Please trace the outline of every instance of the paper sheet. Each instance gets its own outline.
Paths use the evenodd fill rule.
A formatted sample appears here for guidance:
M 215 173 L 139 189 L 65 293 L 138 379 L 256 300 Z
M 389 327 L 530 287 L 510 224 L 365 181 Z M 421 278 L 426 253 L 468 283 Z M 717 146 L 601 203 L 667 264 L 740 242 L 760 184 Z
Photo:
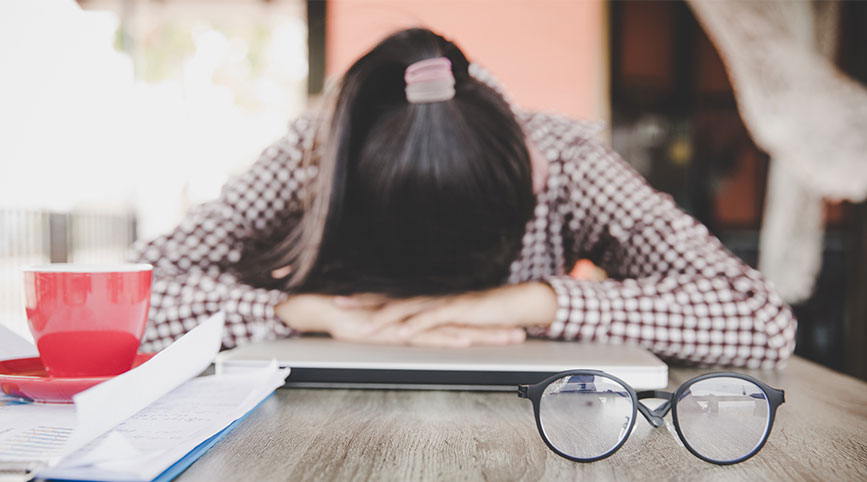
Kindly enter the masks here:
M 1 324 L 0 325 L 0 361 L 19 358 L 39 357 L 38 352 L 35 346 L 30 342 Z
M 10 404 L 0 408 L 0 458 L 0 462 L 40 462 L 44 464 L 50 457 L 61 453 L 64 445 L 75 428 L 75 407 L 60 405 Z
M 74 396 L 78 423 L 60 458 L 72 453 L 152 403 L 167 393 L 206 369 L 219 351 L 224 323 L 224 312 L 219 312 L 195 328 L 142 365 Z

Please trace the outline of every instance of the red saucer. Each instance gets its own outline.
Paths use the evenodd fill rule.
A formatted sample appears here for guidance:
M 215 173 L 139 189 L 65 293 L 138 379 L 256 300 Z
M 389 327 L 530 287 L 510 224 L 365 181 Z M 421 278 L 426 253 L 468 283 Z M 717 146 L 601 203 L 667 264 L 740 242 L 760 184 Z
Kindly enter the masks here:
M 48 375 L 40 359 L 41 358 L 24 358 L 0 361 L 0 391 L 9 395 L 41 402 L 64 403 L 71 403 L 73 395 L 109 379 L 114 376 L 78 377 L 52 377 Z M 155 355 L 154 353 L 138 353 L 135 358 L 132 369 L 139 366 Z

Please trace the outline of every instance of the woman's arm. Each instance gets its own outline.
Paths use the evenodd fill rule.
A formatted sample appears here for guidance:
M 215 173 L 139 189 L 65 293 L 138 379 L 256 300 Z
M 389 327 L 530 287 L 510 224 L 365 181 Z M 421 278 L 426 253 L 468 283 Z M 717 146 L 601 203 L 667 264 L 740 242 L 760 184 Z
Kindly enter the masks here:
M 292 123 L 287 134 L 265 150 L 251 168 L 225 185 L 218 199 L 198 206 L 189 213 L 180 225 L 171 232 L 150 241 L 134 244 L 130 257 L 131 261 L 151 263 L 155 268 L 149 319 L 143 341 L 146 350 L 161 349 L 220 309 L 226 312 L 226 328 L 222 346 L 231 347 L 242 341 L 265 339 L 288 335 L 292 332 L 274 312 L 274 307 L 287 297 L 282 291 L 256 288 L 239 281 L 233 269 L 244 253 L 267 244 L 275 234 L 283 233 L 301 213 L 300 190 L 313 173 L 302 167 L 304 143 L 312 137 L 313 121 L 308 117 L 303 117 Z
M 439 326 L 407 336 L 400 332 L 402 327 L 396 324 L 379 328 L 374 322 L 373 317 L 379 313 L 379 308 L 386 304 L 386 298 L 374 295 L 368 298 L 374 298 L 372 305 L 353 303 L 347 304 L 348 297 L 313 294 L 298 294 L 291 296 L 276 306 L 275 311 L 294 331 L 327 333 L 337 340 L 361 343 L 388 344 L 404 344 L 415 346 L 460 348 L 475 345 L 500 345 L 523 342 L 526 337 L 525 331 L 521 328 L 498 326 Z
M 602 282 L 579 281 L 564 275 L 547 278 L 557 295 L 558 307 L 556 318 L 547 331 L 549 337 L 556 338 L 638 343 L 664 357 L 702 363 L 755 367 L 774 367 L 793 353 L 796 321 L 790 309 L 761 275 L 733 255 L 701 224 L 678 208 L 670 197 L 655 191 L 613 151 L 594 140 L 578 137 L 570 139 L 567 134 L 559 140 L 566 145 L 560 162 L 554 164 L 553 187 L 557 192 L 552 218 L 562 222 L 566 255 L 570 263 L 593 252 L 596 262 L 613 278 Z

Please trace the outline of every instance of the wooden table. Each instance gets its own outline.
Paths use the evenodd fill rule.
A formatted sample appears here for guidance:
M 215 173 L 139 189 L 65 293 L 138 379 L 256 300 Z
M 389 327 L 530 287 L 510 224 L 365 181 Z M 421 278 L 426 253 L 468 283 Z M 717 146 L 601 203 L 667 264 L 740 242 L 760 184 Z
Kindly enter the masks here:
M 637 427 L 623 447 L 607 460 L 582 464 L 561 458 L 546 448 L 536 429 L 530 402 L 510 393 L 423 391 L 281 389 L 179 477 L 181 481 L 258 480 L 581 480 L 867 480 L 867 384 L 795 357 L 784 371 L 774 372 L 748 372 L 772 386 L 786 390 L 786 403 L 780 407 L 769 441 L 758 455 L 743 463 L 724 467 L 705 463 L 690 454 L 665 427 L 654 429 L 640 416 Z M 686 380 L 707 370 L 675 368 L 670 371 L 670 391 Z

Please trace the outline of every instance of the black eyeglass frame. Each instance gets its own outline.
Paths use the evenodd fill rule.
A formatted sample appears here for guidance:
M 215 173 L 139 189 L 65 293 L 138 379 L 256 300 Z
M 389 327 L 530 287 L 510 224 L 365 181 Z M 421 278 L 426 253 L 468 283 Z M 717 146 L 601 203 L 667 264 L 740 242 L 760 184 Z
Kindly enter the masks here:
M 578 462 L 592 462 L 606 458 L 614 454 L 624 444 L 631 434 L 635 424 L 637 412 L 641 412 L 645 419 L 655 427 L 664 425 L 664 417 L 671 411 L 675 430 L 680 440 L 689 452 L 703 461 L 719 465 L 729 465 L 742 462 L 752 457 L 762 449 L 770 436 L 777 408 L 785 402 L 785 395 L 783 390 L 773 388 L 749 375 L 731 372 L 715 372 L 698 376 L 686 381 L 674 392 L 651 390 L 637 392 L 629 385 L 620 379 L 608 373 L 596 370 L 578 370 L 565 371 L 554 375 L 534 385 L 518 385 L 518 397 L 529 399 L 533 405 L 537 428 L 545 444 L 554 452 L 567 459 Z M 541 398 L 546 388 L 555 381 L 566 376 L 587 375 L 601 376 L 617 382 L 626 389 L 633 402 L 633 410 L 628 429 L 622 440 L 606 453 L 595 457 L 587 458 L 574 457 L 561 451 L 549 441 L 541 424 L 540 413 Z M 682 432 L 677 415 L 677 403 L 688 389 L 697 382 L 709 379 L 726 377 L 744 380 L 754 384 L 764 392 L 769 406 L 769 416 L 766 430 L 760 443 L 749 453 L 740 458 L 732 460 L 715 460 L 701 454 L 691 446 Z M 651 409 L 639 401 L 645 399 L 658 399 L 665 400 L 658 408 Z

